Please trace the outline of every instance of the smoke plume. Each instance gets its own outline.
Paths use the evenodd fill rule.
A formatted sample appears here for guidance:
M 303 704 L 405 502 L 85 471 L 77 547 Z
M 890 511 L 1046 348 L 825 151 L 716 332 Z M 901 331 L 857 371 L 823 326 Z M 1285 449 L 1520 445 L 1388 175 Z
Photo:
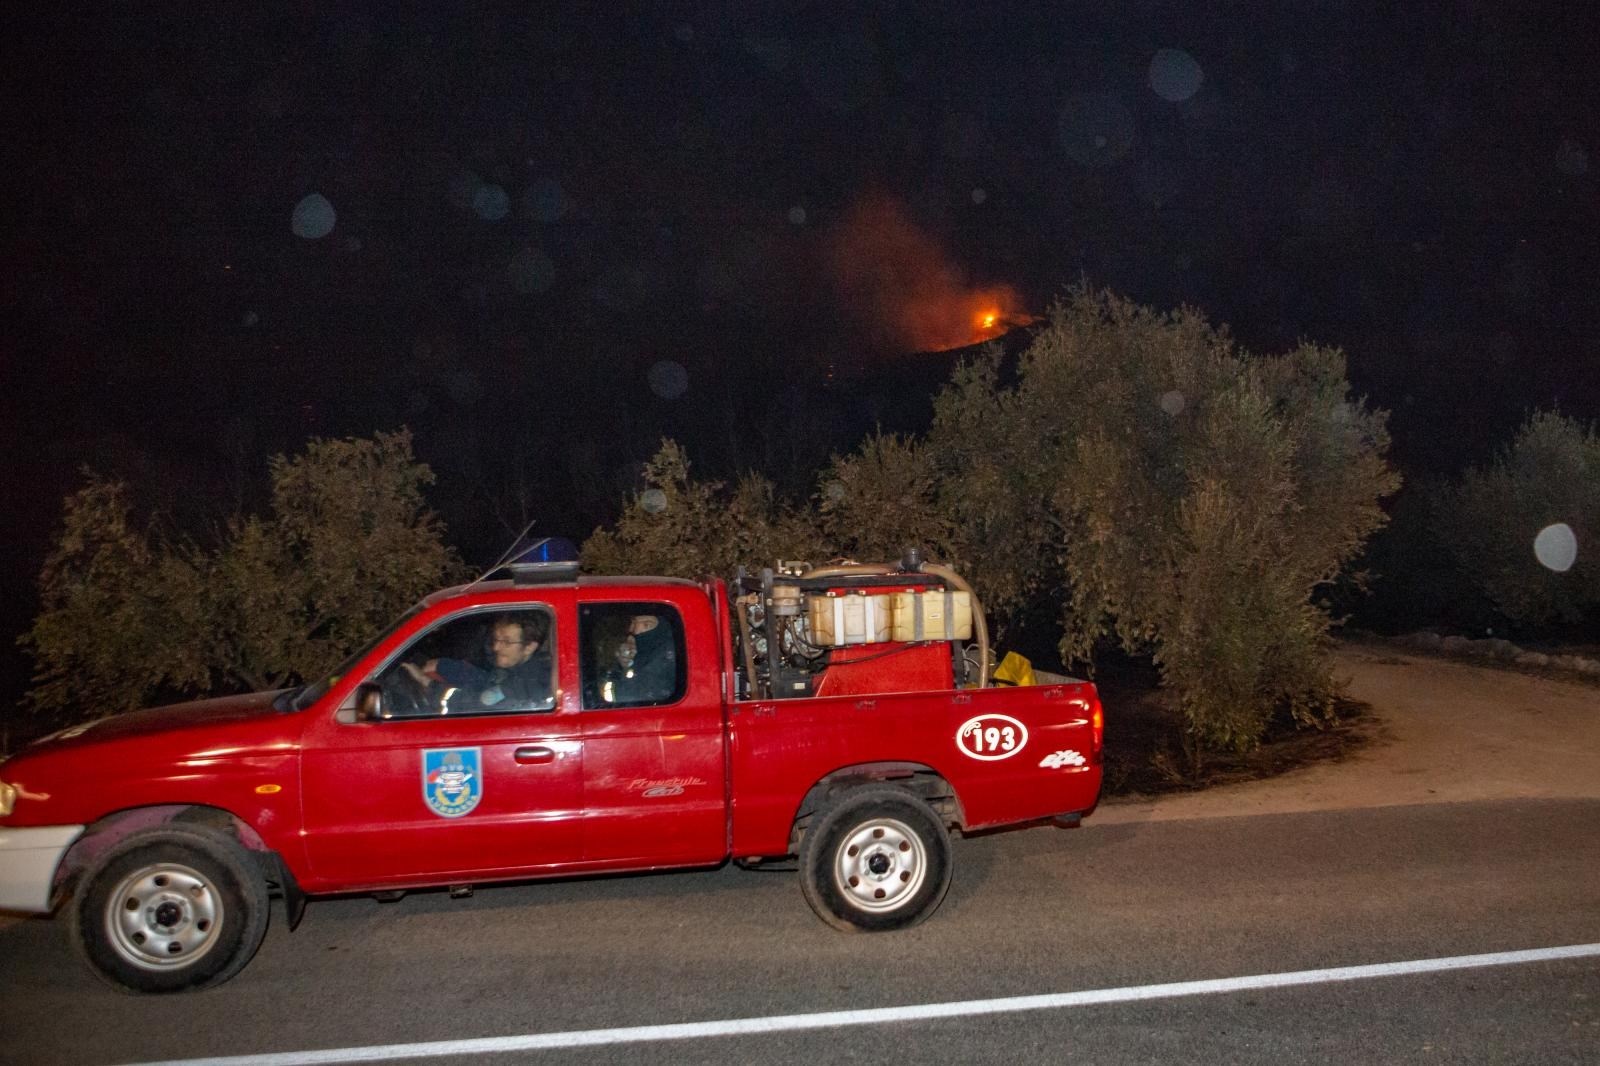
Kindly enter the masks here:
M 941 244 L 914 224 L 901 204 L 883 196 L 859 201 L 830 235 L 826 253 L 830 276 L 847 310 L 867 322 L 878 341 L 902 351 L 937 351 L 972 344 L 1004 333 L 1007 329 L 1033 320 L 1022 311 L 1019 296 L 1009 284 L 973 288 Z

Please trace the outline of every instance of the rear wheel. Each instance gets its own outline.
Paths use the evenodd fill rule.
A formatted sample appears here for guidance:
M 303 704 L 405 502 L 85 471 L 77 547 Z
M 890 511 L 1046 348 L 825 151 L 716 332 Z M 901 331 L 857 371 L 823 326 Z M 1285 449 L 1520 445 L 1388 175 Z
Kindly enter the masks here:
M 197 827 L 174 824 L 130 835 L 87 873 L 70 908 L 74 937 L 90 966 L 103 978 L 122 989 L 139 992 L 175 992 L 217 985 L 239 972 L 254 954 L 263 939 L 269 914 L 267 887 L 247 852 L 235 841 L 221 833 Z
M 817 816 L 805 835 L 799 854 L 802 891 L 811 907 L 825 922 L 843 930 L 882 931 L 908 927 L 922 921 L 938 907 L 948 890 L 951 874 L 950 839 L 939 816 L 920 798 L 893 787 L 866 787 L 847 792 Z

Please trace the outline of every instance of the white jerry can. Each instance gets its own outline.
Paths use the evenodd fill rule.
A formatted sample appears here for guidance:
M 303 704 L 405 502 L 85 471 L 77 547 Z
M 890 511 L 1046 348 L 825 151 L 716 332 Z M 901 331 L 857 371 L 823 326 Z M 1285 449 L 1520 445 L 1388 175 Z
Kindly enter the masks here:
M 882 594 L 845 593 L 840 595 L 808 597 L 808 618 L 812 642 L 822 646 L 838 646 L 885 642 L 889 639 L 891 605 L 889 596 Z
M 943 590 L 928 590 L 920 592 L 903 592 L 893 594 L 891 637 L 894 641 L 969 640 L 972 633 L 971 597 L 966 591 Z

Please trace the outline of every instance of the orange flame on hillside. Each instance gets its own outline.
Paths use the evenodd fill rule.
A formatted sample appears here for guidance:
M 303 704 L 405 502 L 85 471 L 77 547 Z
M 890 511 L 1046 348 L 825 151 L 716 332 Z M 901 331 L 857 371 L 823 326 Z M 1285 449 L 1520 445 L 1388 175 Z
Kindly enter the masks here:
M 848 308 L 870 321 L 882 339 L 905 351 L 938 351 L 983 342 L 1035 319 L 1021 310 L 1020 295 L 1009 285 L 971 288 L 940 244 L 913 224 L 900 204 L 886 198 L 875 198 L 858 204 L 833 233 L 828 252 L 833 279 Z

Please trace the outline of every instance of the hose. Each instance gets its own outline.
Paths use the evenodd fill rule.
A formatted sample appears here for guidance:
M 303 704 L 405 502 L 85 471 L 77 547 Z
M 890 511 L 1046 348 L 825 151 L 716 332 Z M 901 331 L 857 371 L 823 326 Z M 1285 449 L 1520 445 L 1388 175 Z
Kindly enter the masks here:
M 754 646 L 748 615 L 749 606 L 735 600 L 734 607 L 739 625 L 741 645 L 747 676 L 748 698 L 753 700 L 765 698 L 759 691 L 757 670 L 755 661 Z
M 885 576 L 902 573 L 897 566 L 886 564 L 870 564 L 848 563 L 814 568 L 806 571 L 800 575 L 801 579 L 822 579 L 849 576 Z

